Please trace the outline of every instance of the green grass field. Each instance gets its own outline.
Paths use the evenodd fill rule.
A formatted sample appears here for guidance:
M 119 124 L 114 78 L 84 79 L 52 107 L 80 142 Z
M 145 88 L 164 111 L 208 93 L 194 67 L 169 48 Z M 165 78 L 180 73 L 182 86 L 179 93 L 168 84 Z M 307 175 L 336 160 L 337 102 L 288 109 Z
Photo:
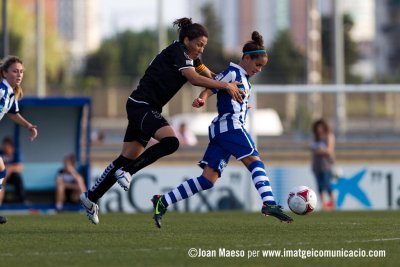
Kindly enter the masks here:
M 10 222 L 0 226 L 0 266 L 86 266 L 212 266 L 386 266 L 400 266 L 400 212 L 391 212 L 338 212 L 326 213 L 320 212 L 305 216 L 295 216 L 294 224 L 283 224 L 272 218 L 253 213 L 232 212 L 220 213 L 170 213 L 165 216 L 162 229 L 157 229 L 154 225 L 150 214 L 105 214 L 100 216 L 100 225 L 91 225 L 84 214 L 36 215 L 22 215 L 8 216 Z M 385 250 L 387 256 L 383 258 L 306 258 L 273 257 L 266 258 L 262 256 L 262 250 L 285 250 L 309 249 L 320 250 Z M 189 248 L 208 250 L 216 250 L 217 257 L 188 257 Z M 245 257 L 233 258 L 219 257 L 219 248 L 245 251 Z M 250 251 L 260 251 L 258 257 L 248 259 L 246 254 Z

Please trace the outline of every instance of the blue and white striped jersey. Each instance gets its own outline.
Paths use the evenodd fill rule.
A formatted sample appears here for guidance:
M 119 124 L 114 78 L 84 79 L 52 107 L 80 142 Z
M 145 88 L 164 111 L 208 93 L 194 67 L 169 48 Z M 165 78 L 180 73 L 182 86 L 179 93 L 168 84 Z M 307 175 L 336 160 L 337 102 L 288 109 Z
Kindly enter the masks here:
M 4 78 L 0 84 L 0 120 L 9 112 L 14 113 L 18 113 L 19 111 L 18 102 L 15 98 L 14 90 L 13 89 L 5 79 Z
M 209 128 L 209 133 L 210 139 L 215 137 L 215 135 L 236 129 L 242 129 L 245 124 L 248 109 L 248 105 L 250 94 L 251 85 L 249 81 L 249 76 L 245 70 L 240 66 L 231 62 L 229 67 L 221 73 L 216 76 L 215 79 L 226 82 L 232 82 L 236 81 L 242 83 L 238 87 L 244 92 L 243 103 L 240 103 L 232 99 L 232 98 L 226 91 L 222 90 L 213 89 L 213 93 L 217 93 L 217 103 L 218 115 L 212 122 Z

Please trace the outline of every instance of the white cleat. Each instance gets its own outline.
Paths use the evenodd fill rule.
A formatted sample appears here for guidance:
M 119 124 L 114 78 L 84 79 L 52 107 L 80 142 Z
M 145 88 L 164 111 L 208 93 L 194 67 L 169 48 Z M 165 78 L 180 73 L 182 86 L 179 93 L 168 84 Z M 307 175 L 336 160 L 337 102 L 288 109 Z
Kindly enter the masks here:
M 119 185 L 126 191 L 130 190 L 129 189 L 132 178 L 132 177 L 129 172 L 126 172 L 121 169 L 119 169 L 115 172 L 115 176 Z
M 85 208 L 87 216 L 92 223 L 97 225 L 99 222 L 98 214 L 99 208 L 97 204 L 93 202 L 88 199 L 87 192 L 83 192 L 80 196 L 81 205 Z

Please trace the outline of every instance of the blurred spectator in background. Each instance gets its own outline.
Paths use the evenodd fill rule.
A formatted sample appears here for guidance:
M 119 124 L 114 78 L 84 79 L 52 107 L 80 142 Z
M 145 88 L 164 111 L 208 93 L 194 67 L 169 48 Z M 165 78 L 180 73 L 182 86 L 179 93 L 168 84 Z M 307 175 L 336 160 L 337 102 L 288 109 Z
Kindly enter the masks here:
M 179 126 L 177 136 L 181 145 L 186 146 L 193 146 L 197 144 L 198 142 L 198 141 L 194 133 L 188 129 L 187 124 L 184 122 L 182 122 Z
M 3 159 L 7 172 L 3 182 L 3 186 L 10 184 L 14 186 L 14 199 L 13 197 L 14 202 L 23 203 L 25 202 L 25 192 L 22 178 L 21 173 L 23 170 L 22 158 L 19 152 L 15 148 L 13 140 L 9 137 L 5 137 L 2 142 L 2 147 L 0 151 L 0 155 Z M 0 190 L 0 206 L 3 202 L 5 197 L 5 190 Z
M 79 196 L 81 193 L 86 191 L 86 188 L 83 177 L 78 173 L 76 166 L 76 160 L 75 155 L 71 154 L 64 158 L 64 166 L 59 172 L 56 179 L 56 207 L 57 211 L 63 211 L 65 201 L 69 201 L 75 203 L 79 203 Z
M 93 130 L 91 134 L 91 140 L 93 144 L 103 144 L 105 139 L 105 135 L 104 131 L 100 130 Z
M 313 136 L 314 140 L 310 146 L 312 153 L 312 169 L 316 179 L 318 185 L 318 189 L 320 196 L 321 203 L 324 210 L 330 210 L 335 208 L 335 202 L 331 186 L 331 181 L 333 178 L 333 168 L 335 157 L 334 151 L 335 149 L 335 138 L 333 133 L 330 127 L 327 122 L 323 119 L 319 119 L 313 123 L 312 128 Z M 327 193 L 329 200 L 326 202 L 324 194 Z

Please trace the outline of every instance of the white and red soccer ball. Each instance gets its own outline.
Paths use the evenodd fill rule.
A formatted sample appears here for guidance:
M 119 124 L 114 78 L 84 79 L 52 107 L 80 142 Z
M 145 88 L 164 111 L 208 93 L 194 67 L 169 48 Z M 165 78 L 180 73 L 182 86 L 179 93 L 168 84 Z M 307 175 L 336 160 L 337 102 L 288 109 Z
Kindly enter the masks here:
M 306 186 L 300 186 L 293 188 L 290 192 L 287 201 L 289 207 L 291 211 L 299 215 L 305 215 L 311 212 L 316 208 L 317 202 L 317 197 L 314 191 L 308 187 Z

